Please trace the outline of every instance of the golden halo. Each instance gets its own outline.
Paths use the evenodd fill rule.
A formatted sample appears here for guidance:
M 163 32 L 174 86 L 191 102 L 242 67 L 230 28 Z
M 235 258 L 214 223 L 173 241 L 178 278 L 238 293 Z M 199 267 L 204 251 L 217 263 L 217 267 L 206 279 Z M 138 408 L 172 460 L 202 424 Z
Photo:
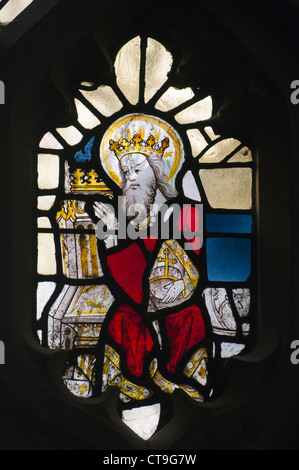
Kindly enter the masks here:
M 129 141 L 136 132 L 140 133 L 142 137 L 147 138 L 151 133 L 158 141 L 168 136 L 169 140 L 169 146 L 166 150 L 163 156 L 165 167 L 166 180 L 170 182 L 175 177 L 183 162 L 184 158 L 184 153 L 182 141 L 173 127 L 161 119 L 153 116 L 135 113 L 125 116 L 119 119 L 109 127 L 104 135 L 100 145 L 100 157 L 103 168 L 108 175 L 116 184 L 120 185 L 121 183 L 118 160 L 113 151 L 109 147 L 109 143 L 110 139 L 117 141 L 125 136 Z

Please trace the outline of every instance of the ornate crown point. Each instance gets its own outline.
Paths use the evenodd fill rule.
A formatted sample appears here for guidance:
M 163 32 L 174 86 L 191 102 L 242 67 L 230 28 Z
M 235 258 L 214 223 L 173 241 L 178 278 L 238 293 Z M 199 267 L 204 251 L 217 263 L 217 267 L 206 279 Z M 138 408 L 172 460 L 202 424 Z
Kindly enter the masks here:
M 130 141 L 125 138 L 115 141 L 112 139 L 109 140 L 109 149 L 113 151 L 116 156 L 119 160 L 124 156 L 130 153 L 141 153 L 149 157 L 153 155 L 163 156 L 165 149 L 169 147 L 169 138 L 164 138 L 159 146 L 159 142 L 157 142 L 152 134 L 150 134 L 147 140 L 143 139 L 140 133 L 135 133 Z

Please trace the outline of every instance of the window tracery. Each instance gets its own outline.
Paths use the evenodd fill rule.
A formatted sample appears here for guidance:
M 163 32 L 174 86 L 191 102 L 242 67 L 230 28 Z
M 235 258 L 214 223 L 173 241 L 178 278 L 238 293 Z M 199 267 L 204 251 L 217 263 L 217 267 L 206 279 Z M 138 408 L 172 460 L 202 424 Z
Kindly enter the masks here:
M 115 57 L 115 84 L 98 84 L 82 81 L 74 99 L 78 119 L 65 127 L 52 128 L 41 138 L 37 154 L 37 221 L 36 332 L 41 344 L 49 349 L 66 349 L 69 358 L 62 378 L 66 386 L 75 396 L 89 398 L 107 392 L 110 387 L 117 387 L 122 405 L 122 420 L 144 439 L 150 438 L 159 427 L 162 402 L 176 391 L 185 393 L 198 404 L 213 399 L 221 393 L 212 379 L 228 358 L 250 351 L 254 334 L 252 327 L 254 319 L 253 289 L 254 187 L 254 159 L 248 146 L 234 137 L 217 135 L 213 128 L 213 98 L 200 89 L 189 86 L 179 89 L 173 84 L 172 55 L 158 40 L 149 37 L 143 49 L 145 38 L 137 36 L 123 46 Z M 152 178 L 156 185 L 149 209 L 138 218 L 117 203 L 124 194 L 125 182 L 133 181 L 134 204 L 141 201 L 146 208 L 140 186 L 145 190 Z M 173 210 L 172 203 L 177 204 L 179 211 L 168 214 L 178 237 L 159 237 L 156 223 L 162 206 Z M 126 228 L 139 229 L 137 238 L 119 236 L 121 214 L 125 214 Z M 99 237 L 99 222 L 102 218 L 115 234 Z M 162 172 L 153 165 L 155 153 L 165 166 Z

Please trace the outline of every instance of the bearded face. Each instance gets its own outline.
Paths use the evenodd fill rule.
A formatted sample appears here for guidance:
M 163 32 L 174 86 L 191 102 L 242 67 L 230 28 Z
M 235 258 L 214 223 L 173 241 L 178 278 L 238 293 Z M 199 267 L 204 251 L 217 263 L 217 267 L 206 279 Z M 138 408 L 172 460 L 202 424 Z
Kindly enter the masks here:
M 125 205 L 124 209 L 129 219 L 133 219 L 138 223 L 140 223 L 147 219 L 150 212 L 150 206 L 154 203 L 157 187 L 156 179 L 154 173 L 145 156 L 140 153 L 134 153 L 123 157 L 120 164 L 123 175 L 122 189 L 123 193 Z

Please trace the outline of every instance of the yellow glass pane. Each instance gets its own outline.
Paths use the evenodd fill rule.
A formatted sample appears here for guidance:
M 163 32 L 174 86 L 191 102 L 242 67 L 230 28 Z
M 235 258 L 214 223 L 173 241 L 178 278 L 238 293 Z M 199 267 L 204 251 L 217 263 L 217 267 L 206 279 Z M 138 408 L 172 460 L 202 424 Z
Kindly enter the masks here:
M 46 154 L 38 154 L 38 185 L 39 189 L 53 189 L 58 187 L 59 181 L 59 159 L 58 155 Z
M 195 157 L 201 153 L 202 151 L 208 144 L 201 132 L 197 129 L 190 129 L 186 131 L 190 142 L 192 152 L 192 156 Z
M 123 107 L 121 102 L 110 86 L 100 85 L 97 89 L 89 91 L 90 90 L 79 90 L 82 94 L 102 115 L 108 117 L 118 111 Z
M 179 89 L 172 87 L 170 87 L 160 98 L 155 105 L 156 109 L 166 112 L 172 109 L 176 108 L 176 107 L 194 97 L 194 93 L 191 88 Z
M 116 57 L 114 65 L 115 69 L 117 85 L 131 104 L 137 104 L 139 96 L 140 63 L 141 54 L 140 53 L 140 37 L 138 36 L 130 41 L 121 48 Z
M 187 124 L 205 120 L 210 119 L 212 115 L 212 98 L 209 96 L 201 100 L 188 107 L 175 115 L 175 118 L 179 124 Z
M 56 254 L 55 247 L 54 238 L 53 234 L 44 233 L 40 233 L 38 236 L 38 248 L 37 269 L 38 273 L 44 275 L 51 275 L 56 274 Z
M 249 168 L 219 168 L 215 169 L 202 169 L 198 171 L 207 197 L 211 207 L 216 208 L 249 210 L 252 206 L 252 170 Z
M 228 138 L 230 139 L 225 139 L 218 142 L 210 148 L 207 151 L 199 160 L 200 163 L 216 163 L 221 161 L 228 155 L 236 149 L 242 142 L 232 138 Z
M 148 39 L 146 54 L 145 77 L 145 93 L 144 98 L 147 103 L 166 81 L 173 62 L 172 55 L 162 44 L 155 40 L 151 38 Z
M 80 101 L 77 99 L 75 99 L 75 104 L 78 116 L 77 118 L 79 123 L 85 128 L 88 129 L 92 129 L 98 125 L 100 124 L 100 122 L 98 118 Z

